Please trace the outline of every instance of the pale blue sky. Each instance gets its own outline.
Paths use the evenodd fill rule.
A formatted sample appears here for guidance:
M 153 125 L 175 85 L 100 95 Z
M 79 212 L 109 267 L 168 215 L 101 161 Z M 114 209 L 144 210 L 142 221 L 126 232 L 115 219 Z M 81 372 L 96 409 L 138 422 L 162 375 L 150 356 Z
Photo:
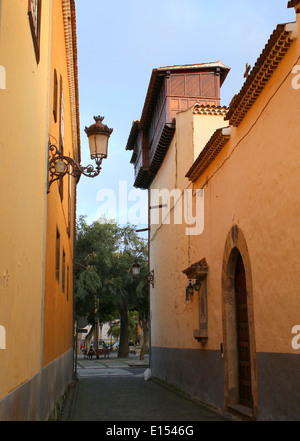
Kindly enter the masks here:
M 287 9 L 287 0 L 216 0 L 212 2 L 203 0 L 76 0 L 79 79 L 82 161 L 83 166 L 90 162 L 87 138 L 83 128 L 93 123 L 93 115 L 105 116 L 104 122 L 114 130 L 109 143 L 109 158 L 103 161 L 103 168 L 99 177 L 93 179 L 82 177 L 78 186 L 77 215 L 85 214 L 89 223 L 97 219 L 101 202 L 97 201 L 97 192 L 106 188 L 115 191 L 118 203 L 119 181 L 127 181 L 128 192 L 133 188 L 134 170 L 130 163 L 131 153 L 124 151 L 133 120 L 140 118 L 152 70 L 164 66 L 182 64 L 197 64 L 221 60 L 231 70 L 221 90 L 221 105 L 229 105 L 232 98 L 242 88 L 246 61 L 253 66 L 277 24 L 296 20 L 294 9 Z

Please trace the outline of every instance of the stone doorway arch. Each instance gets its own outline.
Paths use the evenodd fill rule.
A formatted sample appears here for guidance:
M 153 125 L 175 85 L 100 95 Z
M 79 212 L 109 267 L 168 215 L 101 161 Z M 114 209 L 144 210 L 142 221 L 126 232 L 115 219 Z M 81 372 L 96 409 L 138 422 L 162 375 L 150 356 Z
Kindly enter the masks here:
M 242 230 L 236 225 L 231 228 L 227 238 L 223 255 L 222 274 L 222 296 L 223 318 L 223 337 L 224 359 L 224 382 L 225 406 L 227 410 L 231 410 L 245 415 L 253 419 L 257 419 L 257 375 L 256 352 L 254 321 L 253 294 L 251 264 L 246 241 Z M 236 272 L 238 259 L 242 259 L 245 275 L 248 319 L 249 339 L 250 366 L 251 386 L 251 406 L 247 407 L 241 403 L 239 389 L 238 344 L 236 308 Z

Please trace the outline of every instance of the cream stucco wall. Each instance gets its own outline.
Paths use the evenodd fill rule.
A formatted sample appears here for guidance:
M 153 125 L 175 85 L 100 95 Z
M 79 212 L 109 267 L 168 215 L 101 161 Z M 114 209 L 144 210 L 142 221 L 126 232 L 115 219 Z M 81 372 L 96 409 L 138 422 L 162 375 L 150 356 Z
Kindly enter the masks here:
M 292 346 L 292 328 L 300 323 L 299 310 L 300 256 L 300 206 L 299 179 L 300 155 L 299 145 L 300 133 L 299 119 L 300 109 L 299 90 L 292 87 L 293 67 L 299 64 L 300 42 L 299 38 L 294 42 L 260 95 L 238 128 L 232 128 L 231 137 L 221 152 L 198 180 L 193 190 L 204 188 L 204 232 L 199 236 L 185 236 L 184 226 L 176 225 L 151 226 L 150 269 L 155 269 L 155 288 L 151 290 L 152 330 L 152 345 L 160 347 L 212 349 L 219 350 L 223 337 L 222 316 L 222 265 L 226 240 L 232 226 L 237 225 L 243 233 L 247 243 L 252 272 L 253 293 L 254 329 L 257 352 L 300 354 Z M 182 189 L 192 185 L 183 177 L 191 165 L 191 158 L 202 150 L 201 140 L 208 139 L 213 134 L 214 118 L 198 115 L 193 125 L 189 112 L 177 115 L 176 134 L 165 160 L 150 188 L 170 188 L 175 185 Z M 193 339 L 193 330 L 198 328 L 198 301 L 195 295 L 191 302 L 185 302 L 186 277 L 181 270 L 205 257 L 209 266 L 207 281 L 208 295 L 208 341 L 204 348 Z M 192 140 L 192 129 L 196 146 L 193 153 Z M 221 121 L 223 127 L 228 126 L 228 121 Z M 209 132 L 202 133 L 204 126 Z M 214 128 L 219 127 L 219 119 Z M 299 25 L 299 13 L 297 19 Z
M 1 123 L 0 142 L 0 173 L 1 177 L 0 196 L 1 210 L 0 214 L 1 236 L 0 261 L 0 324 L 5 330 L 5 349 L 0 349 L 0 399 L 35 375 L 41 368 L 42 322 L 42 309 L 43 303 L 46 202 L 46 173 L 48 132 L 47 128 L 48 114 L 50 15 L 51 1 L 43 2 L 41 36 L 41 58 L 38 65 L 36 61 L 28 17 L 28 1 L 3 0 L 1 14 L 0 53 L 0 65 L 4 66 L 6 73 L 6 88 L 0 91 L 0 119 Z M 12 9 L 12 2 L 17 6 Z
M 198 156 L 207 143 L 214 132 L 218 128 L 224 127 L 224 116 L 220 115 L 214 115 L 212 118 L 212 115 L 195 115 L 194 120 L 194 140 L 195 138 L 194 145 L 194 160 L 196 160 Z
M 188 280 L 182 272 L 192 263 L 191 248 L 192 236 L 188 235 L 186 231 L 187 225 L 184 220 L 184 196 L 177 200 L 176 207 L 182 214 L 183 223 L 174 224 L 174 203 L 171 198 L 171 208 L 170 223 L 164 223 L 169 210 L 160 209 L 161 213 L 159 224 L 153 224 L 155 210 L 151 210 L 150 255 L 150 270 L 154 269 L 155 275 L 155 285 L 150 294 L 151 304 L 151 343 L 152 347 L 183 348 L 198 348 L 199 344 L 194 338 L 193 331 L 199 328 L 199 316 L 198 299 L 195 295 L 191 302 L 185 302 L 185 290 Z M 185 176 L 194 161 L 195 156 L 202 150 L 214 131 L 224 124 L 223 117 L 214 115 L 206 115 L 194 114 L 194 106 L 186 111 L 176 114 L 176 132 L 163 163 L 150 188 L 150 206 L 156 206 L 158 201 L 154 199 L 153 191 L 163 189 L 173 190 L 177 188 L 181 192 L 185 189 L 192 191 L 192 185 Z
M 191 264 L 205 257 L 209 265 L 208 294 L 209 339 L 205 349 L 218 349 L 223 338 L 222 321 L 221 271 L 225 242 L 231 227 L 238 224 L 247 239 L 253 274 L 254 308 L 257 351 L 295 353 L 291 345 L 293 327 L 299 323 L 298 304 L 300 237 L 299 218 L 300 214 L 299 183 L 299 173 L 300 157 L 298 143 L 300 132 L 298 121 L 299 109 L 299 91 L 292 88 L 292 68 L 299 63 L 300 44 L 299 37 L 292 45 L 270 80 L 240 126 L 232 129 L 231 139 L 198 181 L 194 189 L 203 187 L 205 204 L 204 233 L 198 236 L 185 236 L 185 225 L 167 225 L 151 226 L 151 238 L 150 267 L 155 269 L 155 287 L 152 291 L 152 342 L 153 346 L 193 348 L 200 347 L 194 340 L 192 330 L 197 328 L 198 312 L 197 297 L 187 304 L 185 296 L 186 277 L 180 272 Z M 216 128 L 228 126 L 228 122 L 219 117 L 192 114 L 192 109 L 177 115 L 175 136 L 162 166 L 150 188 L 193 188 L 184 176 L 192 163 L 192 159 L 197 156 Z
M 203 235 L 196 238 L 193 246 L 192 259 L 197 260 L 200 250 L 204 250 L 210 266 L 209 291 L 217 300 L 219 307 L 210 309 L 209 316 L 212 326 L 221 332 L 217 318 L 221 313 L 221 271 L 223 255 L 223 245 L 232 226 L 237 225 L 243 231 L 247 244 L 251 262 L 253 285 L 256 348 L 258 352 L 296 353 L 291 344 L 293 327 L 299 323 L 299 302 L 298 289 L 300 281 L 299 261 L 300 249 L 300 234 L 299 218 L 300 214 L 299 177 L 300 156 L 299 147 L 300 130 L 298 120 L 300 108 L 299 91 L 292 88 L 292 67 L 299 62 L 300 42 L 297 38 L 273 75 L 263 92 L 238 128 L 232 130 L 232 137 L 221 153 L 197 183 L 197 187 L 202 187 L 207 176 L 212 178 L 205 187 L 205 231 Z
M 168 188 L 193 189 L 194 207 L 197 190 L 204 190 L 204 228 L 200 235 L 186 235 L 185 225 L 151 225 L 150 240 L 150 270 L 154 269 L 155 286 L 151 290 L 151 325 L 152 367 L 153 375 L 182 389 L 201 400 L 232 410 L 232 406 L 241 404 L 238 365 L 235 295 L 235 277 L 237 248 L 243 258 L 246 280 L 250 356 L 248 365 L 251 407 L 238 409 L 254 419 L 269 420 L 298 420 L 300 391 L 298 377 L 300 346 L 299 288 L 300 284 L 300 192 L 300 158 L 299 141 L 300 88 L 299 77 L 300 55 L 300 14 L 297 14 L 298 36 L 292 43 L 268 80 L 257 94 L 241 123 L 230 130 L 230 137 L 221 150 L 195 182 L 189 182 L 185 177 L 193 162 L 218 127 L 228 127 L 230 121 L 203 115 L 192 115 L 192 110 L 177 115 L 175 136 L 151 188 Z M 209 268 L 207 276 L 208 338 L 204 345 L 194 339 L 193 331 L 199 328 L 199 302 L 196 294 L 190 301 L 185 301 L 185 291 L 188 281 L 182 271 L 205 257 Z M 291 23 L 287 29 L 295 29 Z

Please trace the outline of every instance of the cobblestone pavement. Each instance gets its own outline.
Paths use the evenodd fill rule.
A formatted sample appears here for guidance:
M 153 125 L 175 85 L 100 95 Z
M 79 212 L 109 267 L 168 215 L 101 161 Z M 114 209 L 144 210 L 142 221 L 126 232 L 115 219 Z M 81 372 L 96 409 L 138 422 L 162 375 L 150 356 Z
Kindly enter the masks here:
M 77 375 L 79 380 L 71 390 L 64 409 L 62 420 L 69 421 L 104 421 L 108 422 L 127 421 L 174 421 L 222 421 L 230 419 L 226 414 L 222 414 L 212 410 L 208 407 L 199 405 L 183 396 L 163 386 L 153 379 L 145 381 L 143 375 L 148 366 L 149 360 L 146 356 L 144 361 L 139 360 L 138 356 L 131 356 L 126 359 L 119 359 L 113 353 L 109 359 L 100 359 L 86 360 L 80 355 L 78 356 Z

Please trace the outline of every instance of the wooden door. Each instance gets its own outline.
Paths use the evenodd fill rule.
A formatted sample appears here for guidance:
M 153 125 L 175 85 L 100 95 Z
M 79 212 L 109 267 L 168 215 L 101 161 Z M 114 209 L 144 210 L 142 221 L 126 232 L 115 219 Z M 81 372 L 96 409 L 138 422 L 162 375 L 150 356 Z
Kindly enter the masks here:
M 239 392 L 240 404 L 244 405 L 248 407 L 252 407 L 251 376 L 250 354 L 249 335 L 248 315 L 247 306 L 247 297 L 245 271 L 243 261 L 240 254 L 236 265 L 235 282 L 236 304 L 237 337 L 238 366 L 239 376 Z

